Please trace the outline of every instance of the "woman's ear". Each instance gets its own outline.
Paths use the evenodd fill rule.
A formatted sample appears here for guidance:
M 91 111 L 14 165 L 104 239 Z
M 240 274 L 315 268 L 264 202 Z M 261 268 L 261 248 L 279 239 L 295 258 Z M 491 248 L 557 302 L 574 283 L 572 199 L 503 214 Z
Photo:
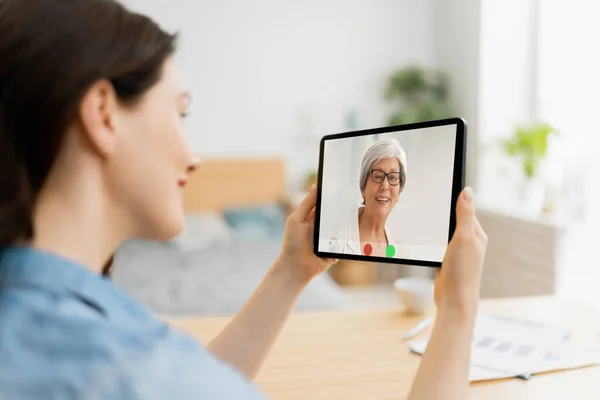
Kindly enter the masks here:
M 116 93 L 111 83 L 107 80 L 100 80 L 89 88 L 80 102 L 78 110 L 78 122 L 80 126 L 82 134 L 95 150 L 99 152 L 103 157 L 113 153 L 116 145 L 116 131 L 115 126 L 116 114 L 118 110 L 118 101 Z

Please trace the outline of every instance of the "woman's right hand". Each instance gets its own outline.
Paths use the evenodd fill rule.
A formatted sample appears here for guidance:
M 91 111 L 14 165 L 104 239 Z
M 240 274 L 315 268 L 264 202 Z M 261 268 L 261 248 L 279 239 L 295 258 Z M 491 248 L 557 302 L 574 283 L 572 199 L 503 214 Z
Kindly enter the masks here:
M 471 346 L 476 318 L 482 269 L 487 245 L 487 238 L 476 217 L 472 190 L 468 187 L 460 195 L 457 204 L 457 225 L 435 282 L 435 298 L 438 309 L 436 321 L 431 333 L 426 350 L 409 395 L 408 399 L 430 400 L 437 399 L 466 399 L 468 393 Z
M 441 268 L 437 273 L 435 284 L 435 299 L 438 309 L 438 313 L 448 313 L 474 319 L 477 311 L 482 271 L 488 239 L 476 216 L 472 188 L 464 188 L 457 202 L 456 211 L 457 222 L 455 231 L 447 249 Z

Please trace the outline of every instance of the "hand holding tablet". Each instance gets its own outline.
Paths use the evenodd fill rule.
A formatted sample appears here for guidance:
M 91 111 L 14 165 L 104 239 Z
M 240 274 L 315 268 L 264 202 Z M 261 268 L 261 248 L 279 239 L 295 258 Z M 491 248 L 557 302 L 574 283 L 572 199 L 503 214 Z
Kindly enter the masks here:
M 430 266 L 440 266 L 456 224 L 455 205 L 464 182 L 466 124 L 461 118 L 436 121 L 325 136 L 321 142 L 314 242 L 314 252 L 321 257 L 351 259 Z
M 468 389 L 469 356 L 477 312 L 481 278 L 488 238 L 476 218 L 472 189 L 464 189 L 465 123 L 460 118 L 328 136 L 322 139 L 316 201 L 313 249 L 316 256 L 441 267 L 436 273 L 434 294 L 437 311 L 428 345 L 410 391 L 409 398 L 437 398 L 443 393 L 464 399 Z M 444 384 L 431 386 L 436 379 Z

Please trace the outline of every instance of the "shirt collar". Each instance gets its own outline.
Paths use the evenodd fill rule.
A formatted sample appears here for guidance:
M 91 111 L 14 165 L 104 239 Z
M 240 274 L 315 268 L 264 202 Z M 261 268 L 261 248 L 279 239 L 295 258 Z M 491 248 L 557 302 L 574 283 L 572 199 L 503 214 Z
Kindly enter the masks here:
M 351 219 L 356 223 L 350 223 L 347 228 L 347 238 L 349 238 L 346 243 L 349 248 L 352 252 L 362 254 L 360 250 L 360 234 L 359 221 L 360 209 L 365 207 L 364 205 L 360 205 L 356 214 L 356 217 Z M 388 243 L 395 244 L 395 242 L 391 235 L 386 222 L 384 230 Z
M 109 318 L 128 317 L 140 317 L 152 315 L 144 308 L 118 288 L 106 277 L 94 273 L 82 265 L 52 253 L 30 247 L 10 246 L 0 252 L 0 288 L 4 286 L 24 286 L 38 288 L 42 290 L 76 296 L 97 309 Z

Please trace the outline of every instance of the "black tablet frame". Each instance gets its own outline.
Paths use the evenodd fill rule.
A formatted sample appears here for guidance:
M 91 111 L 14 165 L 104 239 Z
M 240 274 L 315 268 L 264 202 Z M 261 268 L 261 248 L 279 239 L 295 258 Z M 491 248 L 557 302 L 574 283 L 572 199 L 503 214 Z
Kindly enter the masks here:
M 456 125 L 456 134 L 453 178 L 451 198 L 451 208 L 449 226 L 448 241 L 450 241 L 455 230 L 456 224 L 456 203 L 465 183 L 466 142 L 467 130 L 467 122 L 461 118 L 450 118 L 447 119 L 400 125 L 348 132 L 324 136 L 321 140 L 320 145 L 317 198 L 316 207 L 314 236 L 313 245 L 315 254 L 320 257 L 327 258 L 354 260 L 382 263 L 413 265 L 431 267 L 440 267 L 442 263 L 433 261 L 358 255 L 323 252 L 318 250 L 320 226 L 322 189 L 323 169 L 325 142 L 331 140 L 411 130 L 443 126 Z

